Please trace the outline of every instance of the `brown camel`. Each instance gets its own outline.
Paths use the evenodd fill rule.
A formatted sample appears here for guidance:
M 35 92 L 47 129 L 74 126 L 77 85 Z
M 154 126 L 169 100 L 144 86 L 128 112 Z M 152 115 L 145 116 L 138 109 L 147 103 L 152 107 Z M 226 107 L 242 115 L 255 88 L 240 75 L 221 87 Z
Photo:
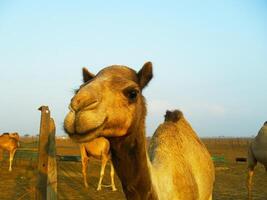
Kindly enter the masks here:
M 108 161 L 110 161 L 111 169 L 110 173 L 111 181 L 111 186 L 113 191 L 117 190 L 115 186 L 114 179 L 114 169 L 111 158 L 110 145 L 109 141 L 105 138 L 103 137 L 99 137 L 89 142 L 80 144 L 80 148 L 82 161 L 82 170 L 84 181 L 85 187 L 88 187 L 87 178 L 87 174 L 88 160 L 90 156 L 95 158 L 101 160 L 101 168 L 99 181 L 98 185 L 97 190 L 101 190 L 102 182 L 104 175 L 105 167 Z
M 137 72 L 125 66 L 114 65 L 103 69 L 96 76 L 89 72 L 84 67 L 83 72 L 84 83 L 72 99 L 70 105 L 71 110 L 67 115 L 64 122 L 64 127 L 66 131 L 72 139 L 80 143 L 89 141 L 100 136 L 108 138 L 111 144 L 112 160 L 116 171 L 120 179 L 127 199 L 142 200 L 211 200 L 214 180 L 214 167 L 210 156 L 205 147 L 197 137 L 194 131 L 184 117 L 180 114 L 176 122 L 169 122 L 167 116 L 167 122 L 159 126 L 152 139 L 148 155 L 146 149 L 145 124 L 146 108 L 145 99 L 142 94 L 142 91 L 152 78 L 152 63 L 147 61 L 139 72 Z
M 3 133 L 0 137 L 0 148 L 9 152 L 9 163 L 10 161 L 9 167 L 9 171 L 12 171 L 12 162 L 16 151 L 19 146 L 19 137 L 18 133 L 14 132 L 16 133 Z
M 253 141 L 251 143 L 248 149 L 248 177 L 247 181 L 248 195 L 248 199 L 252 199 L 252 178 L 254 173 L 254 169 L 257 163 L 258 162 L 264 165 L 265 167 L 266 172 L 267 170 L 267 120 L 259 131 L 257 135 Z

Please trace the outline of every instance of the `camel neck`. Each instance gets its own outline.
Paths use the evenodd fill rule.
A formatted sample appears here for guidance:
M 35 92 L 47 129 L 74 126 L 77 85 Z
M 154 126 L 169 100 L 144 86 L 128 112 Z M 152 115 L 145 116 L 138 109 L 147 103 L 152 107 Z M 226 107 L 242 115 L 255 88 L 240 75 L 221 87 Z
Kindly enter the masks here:
M 137 137 L 136 134 L 129 134 L 122 138 L 114 138 L 110 139 L 112 152 L 112 160 L 116 171 L 121 181 L 125 195 L 128 200 L 156 200 L 158 199 L 152 183 L 151 174 L 150 170 L 148 166 L 148 162 L 146 150 L 146 139 L 144 134 L 142 134 Z

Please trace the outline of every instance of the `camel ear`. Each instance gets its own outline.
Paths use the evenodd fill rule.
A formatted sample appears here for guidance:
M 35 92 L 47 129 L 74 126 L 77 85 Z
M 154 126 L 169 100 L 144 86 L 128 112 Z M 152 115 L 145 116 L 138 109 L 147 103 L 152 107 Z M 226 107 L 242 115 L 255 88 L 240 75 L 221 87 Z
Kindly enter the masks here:
M 148 62 L 144 64 L 142 68 L 137 74 L 139 82 L 139 85 L 142 90 L 148 83 L 149 83 L 153 76 L 152 67 L 152 63 L 150 62 Z
M 83 78 L 84 83 L 85 83 L 95 77 L 95 75 L 89 72 L 87 68 L 83 67 L 85 68 L 82 68 Z

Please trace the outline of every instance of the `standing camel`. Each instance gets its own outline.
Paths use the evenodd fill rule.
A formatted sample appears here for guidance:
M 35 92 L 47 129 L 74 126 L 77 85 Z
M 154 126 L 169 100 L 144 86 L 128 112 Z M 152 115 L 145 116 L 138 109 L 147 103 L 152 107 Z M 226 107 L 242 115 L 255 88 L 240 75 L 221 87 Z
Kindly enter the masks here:
M 248 149 L 248 177 L 247 182 L 248 194 L 248 198 L 251 199 L 252 199 L 252 178 L 254 173 L 254 169 L 257 163 L 258 162 L 264 165 L 265 167 L 266 172 L 267 170 L 267 120 L 259 131 L 257 135 L 253 141 L 251 143 Z
M 14 156 L 16 151 L 19 146 L 19 137 L 18 133 L 3 133 L 0 137 L 0 148 L 9 152 L 9 171 L 12 171 L 12 164 Z
M 115 191 L 117 190 L 115 186 L 114 179 L 114 169 L 111 158 L 110 145 L 109 141 L 105 138 L 103 137 L 99 137 L 89 142 L 80 144 L 80 148 L 82 161 L 82 170 L 84 181 L 85 186 L 87 189 L 88 185 L 87 178 L 87 174 L 88 160 L 90 156 L 101 160 L 101 169 L 99 181 L 98 185 L 97 190 L 101 190 L 102 182 L 102 180 L 104 176 L 105 167 L 108 161 L 110 161 L 111 169 L 110 173 L 112 190 Z
M 110 142 L 112 155 L 112 160 L 116 171 L 121 181 L 126 198 L 134 200 L 211 200 L 214 180 L 214 167 L 210 156 L 206 148 L 200 141 L 192 128 L 181 113 L 176 122 L 169 122 L 167 117 L 167 121 L 158 128 L 152 139 L 152 143 L 149 148 L 149 155 L 147 154 L 146 147 L 145 125 L 146 105 L 142 92 L 152 78 L 152 63 L 147 61 L 139 72 L 125 66 L 114 65 L 103 69 L 96 75 L 94 75 L 84 68 L 83 73 L 84 84 L 81 85 L 77 93 L 72 99 L 70 105 L 70 111 L 67 115 L 64 122 L 64 127 L 66 131 L 72 139 L 80 143 L 89 141 L 95 138 L 102 137 L 108 138 Z

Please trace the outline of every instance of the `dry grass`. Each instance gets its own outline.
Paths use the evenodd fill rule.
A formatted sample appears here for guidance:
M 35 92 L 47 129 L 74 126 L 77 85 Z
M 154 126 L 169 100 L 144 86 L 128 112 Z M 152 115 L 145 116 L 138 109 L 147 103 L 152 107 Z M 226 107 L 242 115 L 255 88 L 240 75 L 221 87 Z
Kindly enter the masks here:
M 208 149 L 211 155 L 214 156 L 223 156 L 229 162 L 235 162 L 235 158 L 238 157 L 247 157 L 247 153 L 248 145 L 250 144 L 251 140 L 250 138 L 203 138 L 202 140 Z
M 246 163 L 235 163 L 235 157 L 246 157 L 247 153 L 247 146 L 251 140 L 243 138 L 234 139 L 228 138 L 213 139 L 204 138 L 204 142 L 213 156 L 221 156 L 225 157 L 226 162 L 216 163 L 216 179 L 214 191 L 214 200 L 245 200 L 247 194 L 245 185 L 246 179 Z M 0 164 L 0 175 L 1 179 L 0 186 L 0 200 L 16 200 L 22 197 L 21 199 L 34 199 L 33 190 L 36 179 L 36 159 L 31 158 L 37 148 L 38 144 L 35 138 L 22 138 L 21 148 L 16 155 L 12 174 L 8 172 L 8 163 L 7 156 Z M 58 161 L 58 199 L 85 199 L 89 200 L 101 199 L 120 200 L 125 199 L 121 187 L 119 180 L 115 176 L 115 181 L 118 188 L 118 192 L 112 192 L 110 188 L 105 188 L 100 192 L 96 191 L 97 184 L 99 175 L 100 165 L 99 161 L 95 160 L 91 160 L 89 164 L 88 175 L 89 189 L 84 188 L 81 171 L 81 163 L 77 162 L 68 162 Z M 263 167 L 259 165 L 256 169 L 254 181 L 254 200 L 265 200 L 267 196 L 266 186 L 267 188 L 267 176 Z M 79 155 L 79 149 L 78 145 L 69 140 L 63 140 L 61 139 L 56 141 L 57 147 L 57 154 L 64 155 Z M 107 166 L 104 182 L 106 184 L 110 184 L 109 171 L 109 166 Z M 29 152 L 30 148 L 34 151 Z M 28 149 L 26 152 L 22 149 Z M 27 153 L 26 157 L 22 156 Z

